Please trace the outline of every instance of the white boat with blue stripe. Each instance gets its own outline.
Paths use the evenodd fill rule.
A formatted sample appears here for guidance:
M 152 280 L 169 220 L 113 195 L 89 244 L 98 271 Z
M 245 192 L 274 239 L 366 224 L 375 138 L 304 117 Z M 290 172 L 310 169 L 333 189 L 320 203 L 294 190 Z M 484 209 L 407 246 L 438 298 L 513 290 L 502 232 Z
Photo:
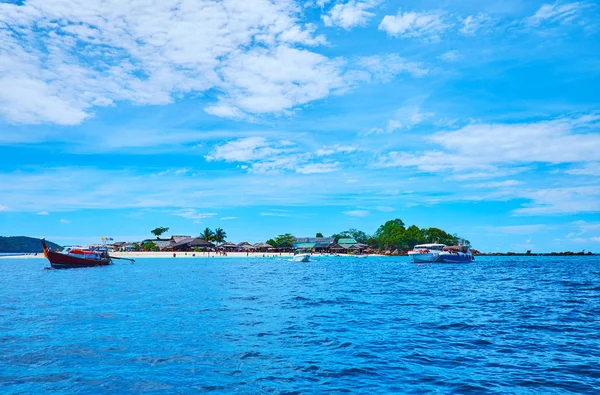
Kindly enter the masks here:
M 414 246 L 413 250 L 407 252 L 413 263 L 430 263 L 437 262 L 439 258 L 439 255 L 443 252 L 443 248 L 447 246 L 444 244 L 422 244 Z

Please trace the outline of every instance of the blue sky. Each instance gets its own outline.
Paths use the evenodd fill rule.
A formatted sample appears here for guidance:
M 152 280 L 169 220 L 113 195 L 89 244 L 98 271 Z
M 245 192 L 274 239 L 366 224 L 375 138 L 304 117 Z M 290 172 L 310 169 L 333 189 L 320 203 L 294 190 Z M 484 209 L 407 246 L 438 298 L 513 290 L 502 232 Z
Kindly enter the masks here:
M 300 236 L 332 233 L 353 227 L 372 234 L 385 220 L 400 217 L 408 224 L 439 227 L 466 238 L 480 251 L 600 250 L 600 5 L 596 2 L 500 1 L 356 1 L 178 0 L 125 2 L 92 0 L 0 1 L 0 234 L 42 236 L 63 244 L 97 242 L 102 235 L 128 241 L 147 237 L 155 226 L 169 226 L 173 234 L 198 235 L 205 226 L 225 228 L 231 241 L 262 241 L 286 231 Z

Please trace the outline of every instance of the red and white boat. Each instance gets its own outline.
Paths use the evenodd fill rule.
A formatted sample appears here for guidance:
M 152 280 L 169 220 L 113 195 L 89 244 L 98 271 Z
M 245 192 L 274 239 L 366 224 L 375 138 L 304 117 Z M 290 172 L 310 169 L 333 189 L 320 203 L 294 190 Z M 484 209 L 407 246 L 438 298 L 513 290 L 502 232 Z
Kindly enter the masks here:
M 104 252 L 93 251 L 81 248 L 75 248 L 64 252 L 52 251 L 47 247 L 44 239 L 41 239 L 44 252 L 52 267 L 57 269 L 105 266 L 112 264 L 111 256 Z

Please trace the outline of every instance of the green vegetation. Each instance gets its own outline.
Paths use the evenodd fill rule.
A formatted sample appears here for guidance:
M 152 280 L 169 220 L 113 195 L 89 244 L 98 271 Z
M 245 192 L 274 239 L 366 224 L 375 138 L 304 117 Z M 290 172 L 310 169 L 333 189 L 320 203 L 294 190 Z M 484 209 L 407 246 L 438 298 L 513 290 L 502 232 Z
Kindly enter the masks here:
M 155 243 L 151 241 L 148 241 L 142 244 L 142 250 L 145 251 L 157 251 L 159 250 L 158 246 Z
M 266 241 L 266 244 L 268 244 L 272 246 L 273 247 L 277 247 L 277 244 L 275 240 L 274 239 L 270 239 Z
M 465 245 L 470 245 L 470 241 L 461 239 L 457 235 L 452 235 L 438 228 L 425 228 L 421 229 L 414 224 L 406 228 L 404 222 L 400 219 L 394 219 L 387 222 L 379 227 L 373 236 L 369 240 L 368 244 L 373 247 L 382 250 L 392 250 L 396 249 L 405 251 L 411 249 L 417 244 L 432 243 L 439 243 L 449 245 L 455 245 L 461 243 Z
M 334 234 L 331 236 L 335 239 L 336 243 L 341 239 L 346 238 L 351 238 L 355 239 L 358 243 L 362 243 L 366 244 L 368 241 L 369 237 L 365 232 L 354 229 L 352 228 L 345 231 L 341 232 L 337 234 Z
M 4 237 L 0 236 L 0 253 L 42 253 L 43 251 L 41 239 L 22 236 Z M 61 250 L 62 246 L 49 241 L 46 241 L 47 246 L 52 250 L 58 249 Z
M 317 232 L 315 237 L 324 237 L 322 233 L 321 232 Z
M 207 241 L 212 241 L 214 237 L 214 233 L 211 229 L 207 227 L 200 235 L 200 239 L 201 238 Z
M 226 239 L 227 235 L 225 231 L 221 228 L 216 228 L 213 235 L 213 241 L 214 241 L 219 244 L 223 243 Z
M 288 233 L 280 235 L 279 235 L 273 240 L 271 240 L 267 241 L 267 244 L 272 244 L 268 241 L 271 241 L 275 243 L 274 247 L 280 247 L 278 248 L 287 247 L 292 247 L 293 244 L 295 240 L 295 238 L 292 234 Z
M 169 231 L 169 228 L 167 227 L 158 227 L 150 231 L 153 234 L 159 239 L 161 235 Z

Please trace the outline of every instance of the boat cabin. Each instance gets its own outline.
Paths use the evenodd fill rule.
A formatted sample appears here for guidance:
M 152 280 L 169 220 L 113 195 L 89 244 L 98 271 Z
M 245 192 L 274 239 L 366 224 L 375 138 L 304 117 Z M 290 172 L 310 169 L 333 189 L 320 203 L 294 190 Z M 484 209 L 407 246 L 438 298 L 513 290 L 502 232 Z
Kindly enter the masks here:
M 444 244 L 422 244 L 418 245 L 415 245 L 413 249 L 414 250 L 419 250 L 423 249 L 430 250 L 441 251 L 447 246 Z

